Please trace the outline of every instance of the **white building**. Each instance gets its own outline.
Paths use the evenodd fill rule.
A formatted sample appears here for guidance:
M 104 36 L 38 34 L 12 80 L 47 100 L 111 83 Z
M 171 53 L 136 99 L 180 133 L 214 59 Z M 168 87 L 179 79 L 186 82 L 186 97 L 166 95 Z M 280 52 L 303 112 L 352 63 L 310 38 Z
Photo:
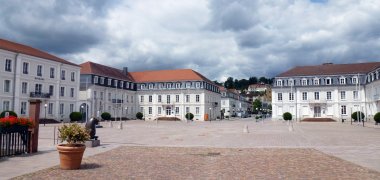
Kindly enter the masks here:
M 272 104 L 273 118 L 281 119 L 284 112 L 289 112 L 293 114 L 295 118 L 299 119 L 310 118 L 331 118 L 336 120 L 345 119 L 350 119 L 350 115 L 356 111 L 363 111 L 370 120 L 375 113 L 380 111 L 380 100 L 379 96 L 380 92 L 379 74 L 380 68 L 380 62 L 372 62 L 370 63 L 346 64 L 333 64 L 329 63 L 321 65 L 311 66 L 302 66 L 291 69 L 275 77 L 274 86 L 272 90 Z
M 264 92 L 268 90 L 269 88 L 270 90 L 270 85 L 262 83 L 258 83 L 260 84 L 253 84 L 249 85 L 247 91 L 250 92 Z
M 3 87 L 0 91 L 0 111 L 9 110 L 15 111 L 20 116 L 28 116 L 29 104 L 28 100 L 33 99 L 37 99 L 42 100 L 40 116 L 42 118 L 54 119 L 67 121 L 69 118 L 69 114 L 77 109 L 78 92 L 79 88 L 80 67 L 77 65 L 32 47 L 0 39 L 0 87 Z
M 79 103 L 80 105 L 80 112 L 84 114 L 84 118 L 99 117 L 104 112 L 109 112 L 113 118 L 130 118 L 128 119 L 134 118 L 137 111 L 136 104 L 136 87 L 132 77 L 130 75 L 127 68 L 121 70 L 114 68 L 91 62 L 86 62 L 81 64 L 80 89 Z
M 246 113 L 251 110 L 251 104 L 245 97 L 241 96 L 237 90 L 233 89 L 227 89 L 224 87 L 219 86 L 219 87 L 221 94 L 221 109 L 224 113 L 224 116 L 230 116 L 228 117 L 234 116 L 241 115 L 241 112 Z
M 153 120 L 157 118 L 175 117 L 181 120 L 186 120 L 185 114 L 189 112 L 194 114 L 194 120 L 204 121 L 209 119 L 213 120 L 220 116 L 220 92 L 218 87 L 211 81 L 196 71 L 189 69 L 179 69 L 175 70 L 164 70 L 135 72 L 131 72 L 131 75 L 137 84 L 137 94 L 139 111 L 143 112 L 145 120 Z
M 172 117 L 176 117 L 181 120 L 186 120 L 185 115 L 188 111 L 194 114 L 194 120 L 204 120 L 208 118 L 215 119 L 220 115 L 220 95 L 219 90 L 214 83 L 198 73 L 190 69 L 167 70 L 136 72 L 128 72 L 127 68 L 121 70 L 98 64 L 91 62 L 81 63 L 81 89 L 80 96 L 81 112 L 93 116 L 99 116 L 102 112 L 107 112 L 111 113 L 112 117 L 121 118 L 135 118 L 137 112 L 142 112 L 145 120 L 154 120 L 158 118 Z

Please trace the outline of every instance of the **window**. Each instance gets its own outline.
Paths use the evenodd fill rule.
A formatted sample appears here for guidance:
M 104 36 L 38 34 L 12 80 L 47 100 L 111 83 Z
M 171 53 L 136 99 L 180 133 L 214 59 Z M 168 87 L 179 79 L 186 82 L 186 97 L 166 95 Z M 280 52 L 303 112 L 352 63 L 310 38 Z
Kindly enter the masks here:
M 148 110 L 148 114 L 152 114 L 152 107 L 149 107 Z
M 176 95 L 176 102 L 179 102 L 179 95 Z
M 145 89 L 145 84 L 141 84 L 140 89 Z
M 149 89 L 153 89 L 153 84 L 149 84 Z
M 94 76 L 94 84 L 98 84 L 98 76 Z
M 55 69 L 54 68 L 50 68 L 50 78 L 55 78 Z
M 282 101 L 282 93 L 278 93 L 278 101 Z
M 162 96 L 160 95 L 158 95 L 158 102 L 161 102 L 162 100 Z
M 61 87 L 60 90 L 60 96 L 63 97 L 64 97 L 65 93 L 65 87 Z
M 108 79 L 108 86 L 111 86 L 112 80 L 113 79 Z
M 104 85 L 104 77 L 101 77 L 100 80 L 100 84 Z
M 64 104 L 60 104 L 59 113 L 59 114 L 63 115 L 61 114 L 64 114 Z
M 319 85 L 319 80 L 320 79 L 316 78 L 313 80 L 314 84 L 315 85 Z
M 308 79 L 302 79 L 302 86 L 307 86 L 308 85 L 307 80 Z
M 186 107 L 186 113 L 189 113 L 190 111 L 190 107 Z
M 74 97 L 74 88 L 71 88 L 70 91 L 70 97 Z M 96 91 L 95 90 L 95 92 L 96 92 Z
M 21 102 L 21 108 L 20 113 L 24 115 L 26 114 L 27 103 L 25 102 Z
M 191 87 L 191 83 L 189 82 L 186 83 L 186 88 L 190 88 Z
M 11 67 L 12 61 L 10 59 L 6 59 L 5 67 L 5 71 L 11 72 Z
M 70 104 L 70 112 L 71 114 L 74 110 L 74 104 Z
M 100 92 L 100 99 L 103 100 L 104 98 L 104 93 L 102 92 Z M 127 103 L 128 101 L 128 95 L 127 97 Z
M 167 95 L 167 104 L 170 104 L 170 95 Z
M 117 87 L 118 81 L 119 80 L 114 80 L 114 87 Z
M 331 85 L 332 83 L 332 82 L 331 78 L 326 78 L 325 81 L 326 85 Z
M 37 93 L 41 93 L 42 91 L 42 84 L 35 84 L 35 92 Z
M 179 107 L 175 107 L 175 114 L 179 114 Z
M 161 107 L 158 107 L 158 114 L 161 114 Z
M 346 92 L 345 91 L 341 91 L 341 98 L 342 100 L 346 99 Z
M 352 84 L 357 84 L 358 81 L 357 80 L 358 78 L 357 77 L 353 77 L 352 80 Z
M 307 100 L 308 99 L 307 94 L 307 92 L 302 92 L 302 100 Z
M 289 100 L 292 101 L 294 100 L 294 93 L 289 93 Z
M 38 65 L 37 68 L 37 76 L 40 76 L 41 78 L 42 74 L 42 65 Z
M 140 102 L 144 102 L 144 96 L 142 94 L 140 97 Z
M 358 91 L 353 91 L 353 99 L 357 100 L 358 98 Z
M 326 96 L 327 100 L 331 100 L 332 99 L 331 92 L 327 92 L 327 98 Z
M 315 100 L 319 100 L 319 92 L 314 92 L 314 98 Z
M 277 80 L 277 86 L 282 86 L 282 80 Z
M 71 72 L 71 81 L 74 82 L 75 80 L 75 72 Z
M 3 101 L 3 111 L 11 110 L 10 109 L 10 101 Z
M 347 114 L 346 110 L 346 106 L 344 105 L 342 105 L 341 108 L 341 113 L 342 115 L 346 115 Z
M 61 80 L 65 80 L 65 70 L 62 70 L 61 73 Z
M 200 114 L 200 108 L 198 107 L 196 107 L 196 114 Z
M 111 93 L 108 93 L 108 101 L 111 101 Z
M 196 95 L 196 102 L 200 102 L 200 95 Z
M 152 102 L 152 95 L 149 95 L 149 102 Z
M 53 114 L 53 103 L 49 103 L 48 106 L 48 114 Z
M 29 63 L 25 62 L 23 64 L 23 74 L 28 74 L 29 67 Z
M 171 83 L 167 83 L 167 85 L 166 83 L 167 89 L 171 89 L 171 85 L 172 87 Z
M 54 93 L 54 86 L 53 85 L 49 85 L 49 93 L 51 97 Z
M 190 102 L 190 95 L 186 95 L 186 102 Z
M 119 85 L 122 89 L 123 88 L 124 82 L 122 81 L 118 81 L 120 82 Z
M 28 86 L 27 82 L 22 82 L 22 94 L 27 94 L 27 84 Z
M 343 77 L 342 76 L 339 80 L 340 84 L 346 84 L 346 79 Z
M 196 88 L 200 88 L 200 82 L 196 82 Z
M 133 103 L 133 101 L 134 97 L 132 95 L 131 97 L 131 103 Z
M 4 80 L 4 92 L 10 92 L 10 88 L 11 84 L 10 86 L 11 81 L 9 80 Z
M 176 89 L 180 89 L 181 85 L 180 83 L 176 83 Z

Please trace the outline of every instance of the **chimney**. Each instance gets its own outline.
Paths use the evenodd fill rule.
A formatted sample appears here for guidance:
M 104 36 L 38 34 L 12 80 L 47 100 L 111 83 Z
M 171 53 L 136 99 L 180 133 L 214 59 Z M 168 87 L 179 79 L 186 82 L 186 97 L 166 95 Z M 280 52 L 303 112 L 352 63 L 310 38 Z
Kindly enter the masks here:
M 128 75 L 128 67 L 123 67 L 123 73 L 126 75 Z

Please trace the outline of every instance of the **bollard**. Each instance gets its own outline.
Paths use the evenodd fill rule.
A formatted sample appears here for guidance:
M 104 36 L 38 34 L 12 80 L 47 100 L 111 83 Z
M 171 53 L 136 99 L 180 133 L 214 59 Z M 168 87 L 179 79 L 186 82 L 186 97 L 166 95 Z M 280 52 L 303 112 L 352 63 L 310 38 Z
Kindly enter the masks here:
M 111 128 L 113 128 L 113 124 L 111 120 L 109 126 Z
M 248 125 L 245 125 L 243 129 L 244 134 L 245 133 L 249 133 Z
M 122 122 L 121 121 L 118 127 L 118 129 L 122 130 L 123 128 Z

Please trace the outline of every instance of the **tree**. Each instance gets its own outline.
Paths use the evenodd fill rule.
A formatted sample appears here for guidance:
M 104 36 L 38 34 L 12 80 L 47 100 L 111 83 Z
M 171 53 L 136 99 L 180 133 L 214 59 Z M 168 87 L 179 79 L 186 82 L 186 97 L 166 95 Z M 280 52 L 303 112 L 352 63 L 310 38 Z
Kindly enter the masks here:
M 360 120 L 360 121 L 364 119 L 365 116 L 363 112 L 359 111 L 355 111 L 357 112 L 352 113 L 351 118 L 355 120 L 356 121 Z
M 258 81 L 257 77 L 250 77 L 248 81 L 249 81 L 249 84 L 257 84 Z
M 82 119 L 82 114 L 79 112 L 72 112 L 69 117 L 70 117 L 70 121 L 78 121 Z
M 195 117 L 194 116 L 192 113 L 188 113 L 185 115 L 186 119 L 191 120 Z
M 259 99 L 255 99 L 254 103 L 253 101 L 253 106 L 254 110 L 255 110 L 259 111 L 262 107 L 262 103 Z
M 10 116 L 18 117 L 16 113 L 12 111 L 3 111 L 0 115 L 0 118 L 4 118 L 6 113 L 7 112 L 9 113 L 9 117 Z
M 107 112 L 103 112 L 101 115 L 101 118 L 104 120 L 110 120 L 111 118 L 111 114 Z
M 224 84 L 225 88 L 230 89 L 235 88 L 234 83 L 234 79 L 232 77 L 228 77 Z

